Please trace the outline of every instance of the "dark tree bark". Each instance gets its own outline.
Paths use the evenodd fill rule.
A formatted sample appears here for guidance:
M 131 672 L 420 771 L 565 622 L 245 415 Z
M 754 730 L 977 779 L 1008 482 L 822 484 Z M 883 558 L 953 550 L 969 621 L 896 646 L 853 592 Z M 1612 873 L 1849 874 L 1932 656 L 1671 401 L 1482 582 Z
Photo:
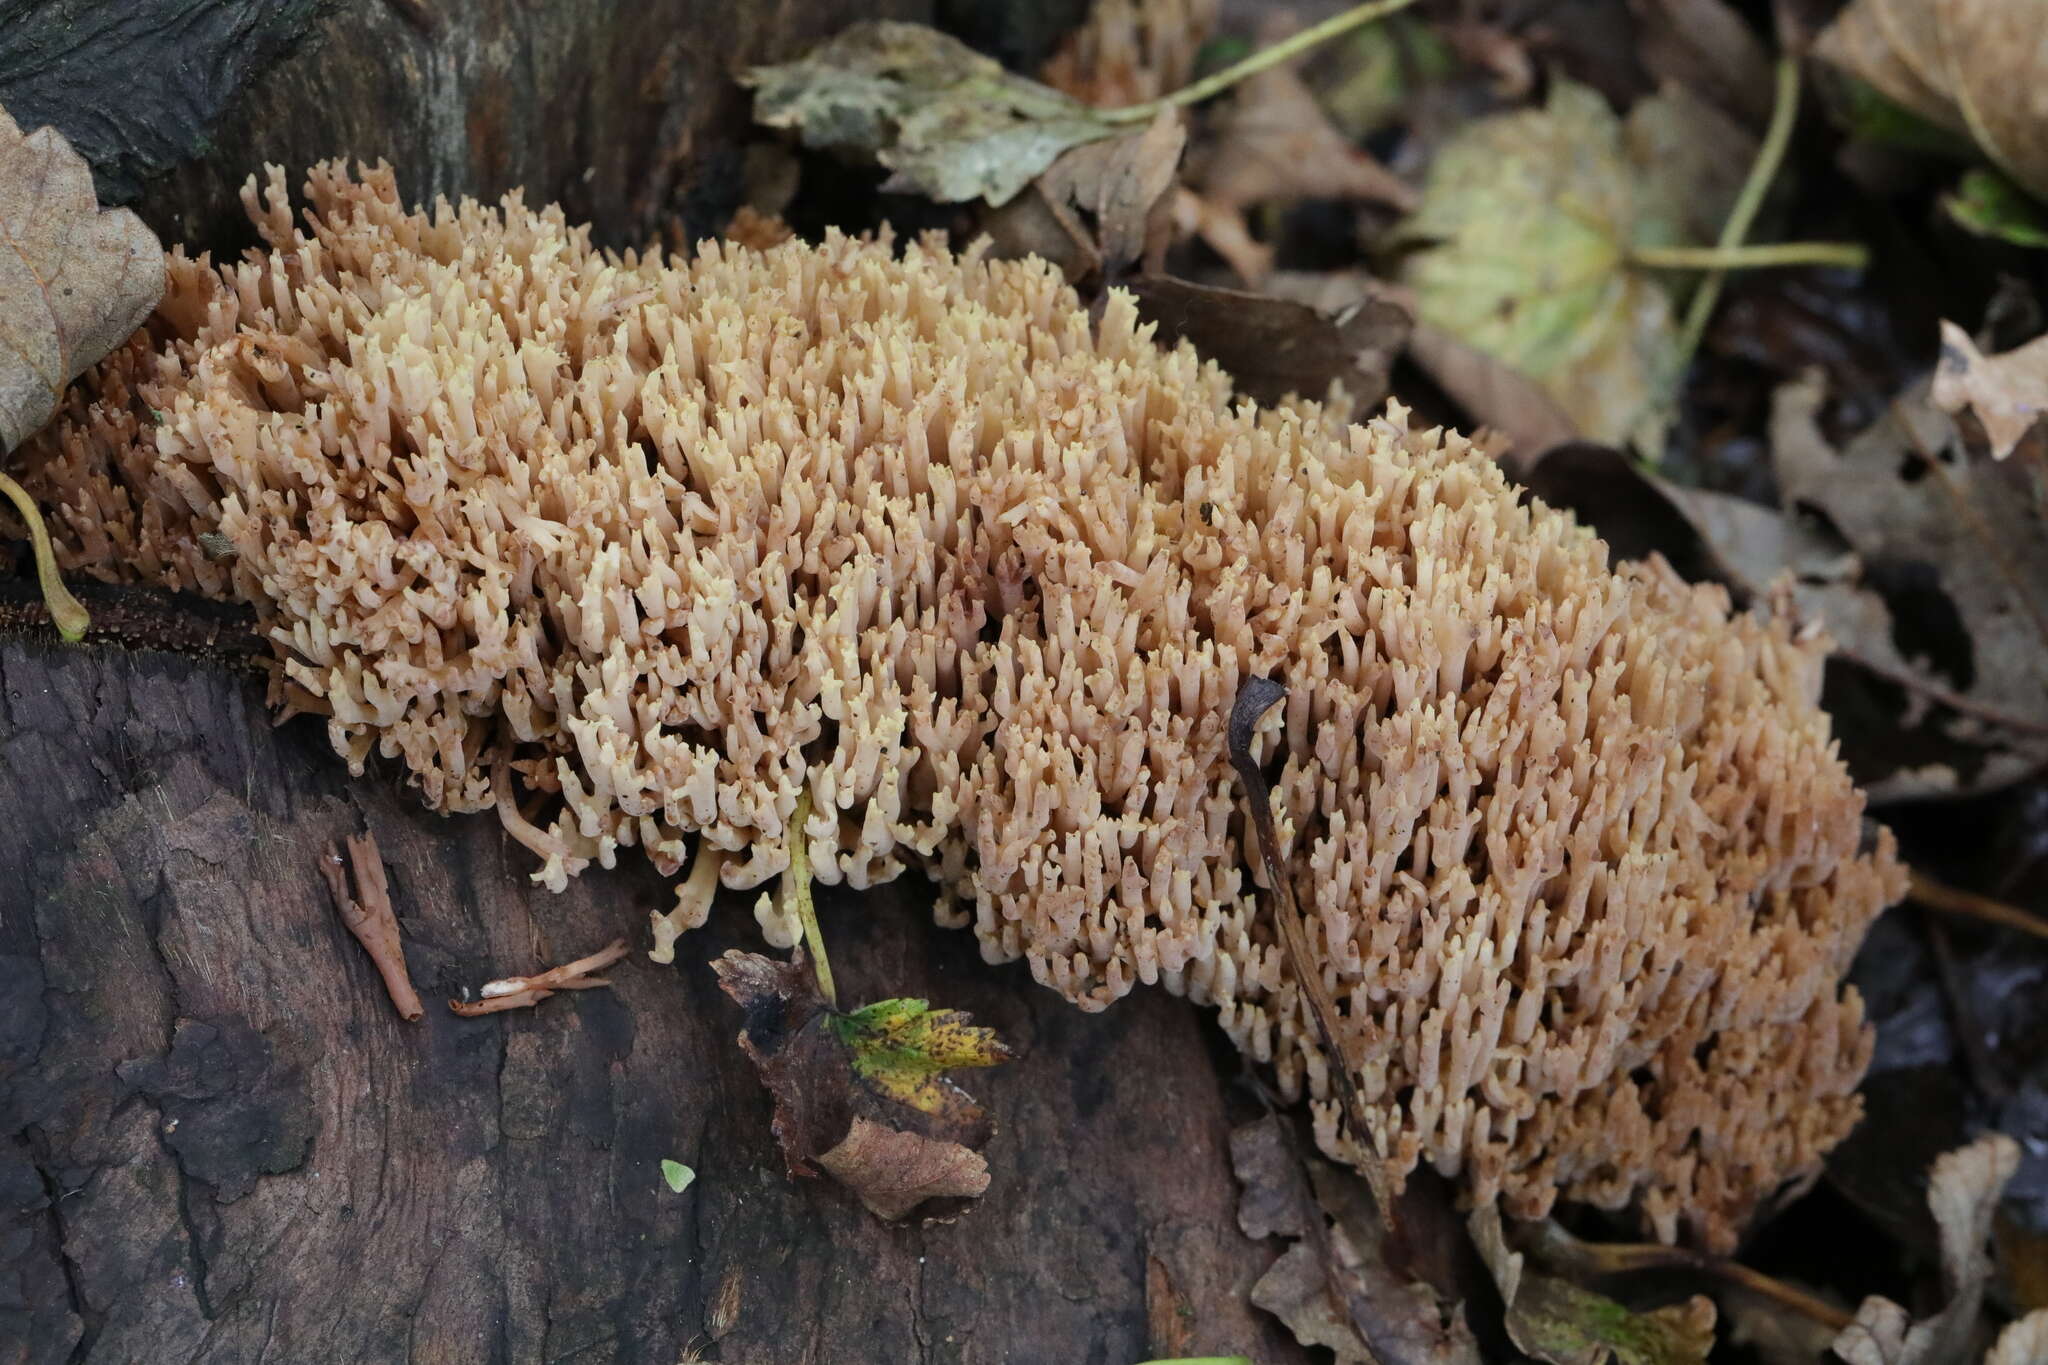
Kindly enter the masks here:
M 93 164 L 103 199 L 132 204 L 165 241 L 220 247 L 253 241 L 237 199 L 243 181 L 270 161 L 294 176 L 320 158 L 389 159 L 409 200 L 498 195 L 522 187 L 531 203 L 560 202 L 572 221 L 592 223 L 603 245 L 688 244 L 723 227 L 738 199 L 750 104 L 731 74 L 753 64 L 787 59 L 857 18 L 931 19 L 931 0 L 369 0 L 0 0 L 0 103 L 25 127 L 56 125 Z
M 644 865 L 588 874 L 559 897 L 528 886 L 529 859 L 486 816 L 446 819 L 424 812 L 387 769 L 351 782 L 312 720 L 272 729 L 256 685 L 177 658 L 0 642 L 0 1298 L 0 1359 L 16 1361 L 676 1361 L 692 1345 L 723 1361 L 1138 1361 L 1152 1354 L 1249 1351 L 1265 1362 L 1300 1358 L 1245 1297 L 1273 1253 L 1236 1232 L 1222 1088 L 1196 1013 L 1183 1002 L 1145 991 L 1100 1016 L 1078 1012 L 1016 968 L 984 966 L 969 937 L 932 928 L 926 887 L 821 896 L 821 911 L 846 999 L 922 994 L 997 1026 L 1021 1056 L 969 1081 L 1001 1124 L 989 1152 L 995 1182 L 980 1206 L 952 1224 L 885 1226 L 833 1184 L 791 1181 L 771 1140 L 767 1097 L 734 1041 L 739 1017 L 704 963 L 728 946 L 756 946 L 745 898 L 733 896 L 665 969 L 634 951 L 606 990 L 565 993 L 528 1011 L 463 1020 L 440 1003 L 464 985 L 551 965 L 643 931 L 667 889 Z M 337 914 L 317 863 L 346 834 L 368 829 L 380 843 L 427 1019 L 404 1024 Z M 698 1172 L 682 1196 L 662 1184 L 665 1156 Z

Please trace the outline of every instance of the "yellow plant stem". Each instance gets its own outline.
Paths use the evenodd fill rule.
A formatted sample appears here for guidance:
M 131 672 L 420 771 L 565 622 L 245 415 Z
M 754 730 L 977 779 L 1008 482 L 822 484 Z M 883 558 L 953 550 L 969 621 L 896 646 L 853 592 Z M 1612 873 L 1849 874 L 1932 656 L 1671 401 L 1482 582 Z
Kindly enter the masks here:
M 1416 0 L 1373 0 L 1350 9 L 1261 50 L 1228 67 L 1159 98 L 1135 105 L 1094 111 L 1097 118 L 1110 124 L 1147 123 L 1164 110 L 1187 106 L 1221 93 L 1244 79 L 1286 61 L 1330 39 L 1410 6 Z
M 810 957 L 820 993 L 830 1006 L 837 1008 L 836 990 L 812 900 L 805 827 L 811 811 L 809 792 L 806 784 L 799 792 L 789 827 L 789 866 L 785 873 L 785 891 L 801 925 L 805 947 Z
M 65 587 L 60 578 L 45 524 L 33 501 L 22 487 L 8 475 L 0 472 L 0 489 L 14 505 L 26 524 L 31 541 L 41 590 L 52 621 L 63 639 L 72 643 L 82 639 L 90 623 L 89 612 Z
M 1859 243 L 1795 242 L 1733 247 L 1633 247 L 1628 254 L 1631 262 L 1641 267 L 1715 271 L 1809 265 L 1862 269 L 1868 263 L 1869 251 Z
M 1788 148 L 1798 109 L 1800 82 L 1798 58 L 1785 52 L 1777 60 L 1774 102 L 1770 123 L 1756 158 L 1719 237 L 1716 248 L 1725 252 L 1741 248 Z M 1725 281 L 1725 270 L 1715 269 L 1700 282 L 1692 298 L 1680 333 L 1678 370 L 1682 374 L 1696 352 Z

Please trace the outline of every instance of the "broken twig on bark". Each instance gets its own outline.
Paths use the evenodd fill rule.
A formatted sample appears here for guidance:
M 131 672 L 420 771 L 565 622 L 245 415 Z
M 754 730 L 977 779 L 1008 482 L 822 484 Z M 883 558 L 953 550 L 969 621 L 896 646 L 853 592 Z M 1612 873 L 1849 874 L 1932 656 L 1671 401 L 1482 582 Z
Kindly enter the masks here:
M 558 991 L 608 986 L 608 979 L 589 975 L 611 965 L 627 953 L 627 942 L 621 937 L 594 954 L 531 976 L 517 976 L 491 981 L 483 986 L 476 1001 L 448 1001 L 450 1009 L 458 1015 L 469 1017 L 533 1006 Z
M 367 834 L 346 838 L 348 872 L 344 871 L 344 859 L 339 849 L 328 852 L 321 861 L 321 872 L 327 881 L 345 925 L 366 950 L 379 971 L 394 1007 L 405 1020 L 415 1023 L 424 1017 L 424 1008 L 411 982 L 403 955 L 398 924 L 389 899 L 388 885 L 374 836 Z M 356 898 L 349 896 L 349 873 L 353 874 Z

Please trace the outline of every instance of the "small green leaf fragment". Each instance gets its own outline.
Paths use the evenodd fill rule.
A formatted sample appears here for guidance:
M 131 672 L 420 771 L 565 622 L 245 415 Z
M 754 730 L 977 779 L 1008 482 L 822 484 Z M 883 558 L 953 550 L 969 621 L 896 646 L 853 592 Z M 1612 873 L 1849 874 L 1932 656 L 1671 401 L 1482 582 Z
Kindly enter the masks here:
M 663 1179 L 671 1191 L 678 1194 L 682 1193 L 695 1179 L 694 1169 L 672 1159 L 663 1159 L 660 1164 Z
M 1988 169 L 1972 169 L 1963 175 L 1954 192 L 1943 197 L 1942 206 L 1951 218 L 1971 233 L 2034 249 L 2048 249 L 2048 207 L 2031 197 L 2007 177 Z

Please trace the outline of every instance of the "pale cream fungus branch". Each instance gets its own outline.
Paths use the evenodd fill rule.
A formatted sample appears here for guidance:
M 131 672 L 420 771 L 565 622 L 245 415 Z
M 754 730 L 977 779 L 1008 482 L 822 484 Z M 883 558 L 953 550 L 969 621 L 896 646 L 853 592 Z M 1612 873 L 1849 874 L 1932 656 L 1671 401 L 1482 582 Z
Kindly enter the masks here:
M 1825 644 L 1650 563 L 1612 566 L 1595 536 L 1519 491 L 1462 436 L 1412 428 L 1399 406 L 1361 425 L 1308 401 L 1255 410 L 1187 347 L 1162 351 L 1119 293 L 1094 324 L 1053 270 L 920 239 L 705 246 L 692 259 L 600 253 L 552 207 L 402 207 L 389 170 L 316 166 L 296 225 L 280 171 L 244 196 L 268 246 L 220 269 L 176 253 L 156 319 L 82 385 L 25 460 L 72 571 L 240 598 L 262 614 L 298 709 L 328 711 L 331 738 L 356 771 L 381 752 L 442 812 L 496 810 L 552 888 L 635 847 L 671 875 L 697 850 L 677 917 L 700 921 L 713 887 L 756 888 L 787 866 L 797 792 L 812 792 L 807 851 L 819 881 L 867 888 L 915 866 L 944 886 L 937 914 L 1088 1009 L 1152 982 L 1212 1005 L 1237 1045 L 1315 1101 L 1325 1148 L 1357 1159 L 1336 1126 L 1328 1067 L 1246 873 L 1249 834 L 1225 747 L 1230 703 L 1247 677 L 1276 678 L 1289 695 L 1260 725 L 1255 756 L 1272 779 L 1282 875 L 1292 879 L 1374 1145 L 1397 1176 L 1425 1161 L 1521 1217 L 1565 1199 L 1636 1211 L 1657 1237 L 1726 1249 L 1759 1199 L 1814 1166 L 1854 1122 L 1872 1035 L 1842 977 L 1870 919 L 1904 889 L 1890 836 L 1861 844 L 1863 803 L 1837 756 L 1817 698 Z

